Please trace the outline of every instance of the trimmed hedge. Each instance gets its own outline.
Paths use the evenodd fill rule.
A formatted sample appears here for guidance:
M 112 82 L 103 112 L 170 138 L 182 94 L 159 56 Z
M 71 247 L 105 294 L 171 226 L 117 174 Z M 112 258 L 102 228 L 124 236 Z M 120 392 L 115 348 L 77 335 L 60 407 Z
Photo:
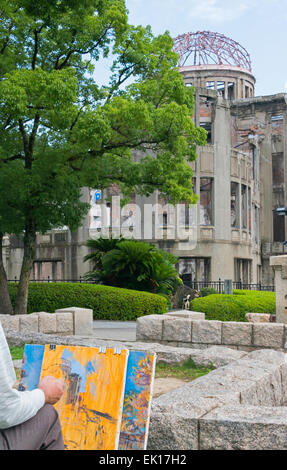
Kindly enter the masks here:
M 274 292 L 255 291 L 243 290 L 234 290 L 233 295 L 225 294 L 216 294 L 194 299 L 191 303 L 190 310 L 204 312 L 206 320 L 235 321 L 246 322 L 245 314 L 249 312 L 264 313 L 276 313 L 276 297 Z
M 205 287 L 200 290 L 200 297 L 205 297 L 209 295 L 215 294 L 219 293 L 214 288 L 210 287 Z
M 38 311 L 44 311 L 52 313 L 58 309 L 75 306 L 76 307 L 89 308 L 93 310 L 94 319 L 107 320 L 132 321 L 141 316 L 152 314 L 161 314 L 167 312 L 167 300 L 162 296 L 145 292 L 93 284 L 71 283 L 62 283 L 30 283 L 27 312 L 30 313 Z M 9 290 L 13 304 L 16 298 L 17 285 L 9 284 Z

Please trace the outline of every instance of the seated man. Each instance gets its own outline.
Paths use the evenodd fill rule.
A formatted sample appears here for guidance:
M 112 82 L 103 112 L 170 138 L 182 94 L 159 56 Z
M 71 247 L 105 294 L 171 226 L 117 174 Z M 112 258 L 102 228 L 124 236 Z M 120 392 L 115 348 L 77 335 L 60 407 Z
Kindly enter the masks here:
M 64 446 L 61 428 L 57 412 L 53 406 L 61 397 L 63 393 L 63 382 L 50 376 L 45 377 L 38 383 L 38 388 L 32 391 L 19 391 L 13 387 L 16 381 L 16 377 L 9 349 L 2 327 L 0 322 L 0 450 L 63 450 Z

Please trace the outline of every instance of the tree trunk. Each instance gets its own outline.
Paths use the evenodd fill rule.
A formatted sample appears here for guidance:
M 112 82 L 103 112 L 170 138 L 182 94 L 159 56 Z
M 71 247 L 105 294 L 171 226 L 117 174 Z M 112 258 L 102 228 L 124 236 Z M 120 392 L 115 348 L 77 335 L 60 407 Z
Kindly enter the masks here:
M 33 266 L 34 253 L 35 251 L 36 233 L 33 227 L 33 222 L 27 225 L 24 237 L 24 254 L 22 264 L 20 277 L 17 294 L 15 306 L 15 314 L 27 314 L 28 294 L 29 284 L 32 270 Z
M 2 251 L 3 239 L 3 235 L 4 234 L 0 233 L 0 314 L 13 314 L 13 310 L 8 289 L 8 285 L 6 273 L 4 267 Z

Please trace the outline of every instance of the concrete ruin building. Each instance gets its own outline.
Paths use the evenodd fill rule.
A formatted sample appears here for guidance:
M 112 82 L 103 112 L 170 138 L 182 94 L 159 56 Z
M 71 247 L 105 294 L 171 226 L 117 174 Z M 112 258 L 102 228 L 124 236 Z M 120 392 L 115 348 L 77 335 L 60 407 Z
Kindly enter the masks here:
M 221 34 L 209 32 L 198 32 L 181 35 L 174 40 L 174 48 L 179 54 L 179 69 L 186 85 L 194 87 L 195 97 L 194 122 L 208 131 L 207 146 L 197 148 L 197 160 L 192 162 L 194 191 L 200 198 L 192 212 L 196 217 L 196 242 L 189 250 L 176 236 L 170 236 L 169 232 L 175 221 L 174 214 L 162 209 L 156 213 L 155 208 L 157 203 L 165 203 L 156 191 L 149 199 L 136 195 L 129 206 L 117 214 L 117 218 L 130 234 L 139 229 L 136 224 L 138 207 L 144 212 L 144 205 L 152 207 L 152 224 L 140 221 L 141 237 L 178 256 L 180 273 L 191 280 L 210 281 L 229 279 L 268 286 L 273 285 L 274 275 L 269 263 L 270 256 L 284 253 L 284 245 L 287 219 L 276 214 L 274 208 L 286 206 L 286 166 L 287 162 L 286 113 L 286 94 L 256 97 L 255 92 L 255 78 L 252 72 L 249 54 L 242 46 Z M 101 199 L 96 201 L 94 189 L 84 188 L 83 197 L 91 203 L 91 209 L 80 228 L 74 233 L 64 227 L 38 236 L 33 279 L 78 280 L 91 268 L 82 259 L 87 253 L 86 240 L 111 231 L 111 221 L 116 218 L 110 202 L 104 203 L 108 196 L 117 196 L 117 187 L 105 191 Z M 6 238 L 3 252 L 9 279 L 19 278 L 22 253 L 21 240 L 11 236 Z M 179 216 L 185 224 L 191 216 L 191 211 L 185 209 Z M 150 228 L 148 236 L 143 237 L 143 229 Z M 162 229 L 161 236 L 156 235 L 158 226 Z

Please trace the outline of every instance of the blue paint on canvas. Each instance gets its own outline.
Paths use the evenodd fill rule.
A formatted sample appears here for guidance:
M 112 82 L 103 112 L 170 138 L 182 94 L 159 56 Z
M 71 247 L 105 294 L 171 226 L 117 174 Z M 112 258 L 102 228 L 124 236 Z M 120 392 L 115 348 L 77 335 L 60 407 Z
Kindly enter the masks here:
M 79 391 L 81 392 L 85 392 L 87 378 L 87 374 L 88 375 L 92 373 L 97 371 L 96 370 L 92 362 L 88 360 L 88 362 L 84 368 L 75 358 L 72 352 L 67 348 L 65 348 L 62 354 L 62 360 L 68 360 L 70 364 L 71 370 L 70 372 L 73 374 L 77 374 L 81 379 L 80 383 L 80 387 Z
M 140 351 L 130 351 L 127 368 L 126 381 L 125 390 L 125 394 L 132 392 L 140 392 L 142 388 L 142 386 L 141 385 L 137 385 L 134 379 L 137 371 L 139 367 L 139 362 L 140 360 L 145 358 L 146 356 L 146 352 Z
M 21 379 L 20 383 L 19 390 L 32 390 L 36 388 L 39 382 L 40 378 L 42 363 L 44 353 L 45 345 L 30 344 L 26 344 L 24 349 L 24 353 L 21 372 Z

